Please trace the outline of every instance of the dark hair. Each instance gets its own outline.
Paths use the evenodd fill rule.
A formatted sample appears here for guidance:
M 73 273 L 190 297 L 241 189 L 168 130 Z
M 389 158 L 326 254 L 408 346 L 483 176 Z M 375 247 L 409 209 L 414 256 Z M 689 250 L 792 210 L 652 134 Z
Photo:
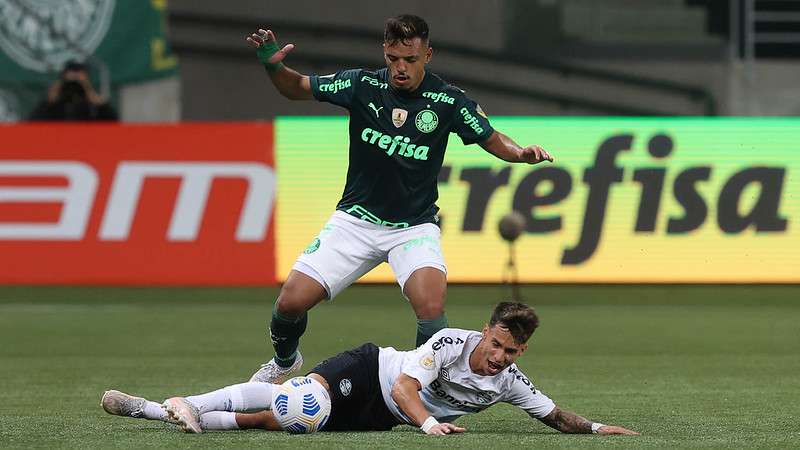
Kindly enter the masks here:
M 411 40 L 418 37 L 426 44 L 429 39 L 429 28 L 425 20 L 418 16 L 408 14 L 405 14 L 390 18 L 385 22 L 384 42 L 390 45 L 392 45 L 399 41 L 407 46 Z
M 539 319 L 532 307 L 522 303 L 510 302 L 501 302 L 496 307 L 493 312 L 489 322 L 489 326 L 499 325 L 502 329 L 507 329 L 517 343 L 522 344 L 527 341 L 539 325 Z

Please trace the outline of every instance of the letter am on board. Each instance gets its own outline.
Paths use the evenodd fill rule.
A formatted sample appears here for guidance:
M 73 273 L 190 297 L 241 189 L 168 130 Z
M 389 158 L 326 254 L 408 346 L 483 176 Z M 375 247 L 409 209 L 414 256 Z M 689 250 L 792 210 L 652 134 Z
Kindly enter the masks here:
M 267 232 L 274 199 L 275 175 L 272 168 L 258 162 L 208 162 L 126 161 L 119 163 L 111 185 L 111 191 L 104 207 L 98 237 L 100 241 L 123 241 L 129 238 L 136 214 L 143 185 L 147 178 L 175 178 L 181 181 L 171 220 L 165 237 L 167 241 L 192 242 L 198 237 L 213 180 L 217 178 L 240 178 L 246 180 L 248 188 L 244 198 L 235 238 L 236 242 L 258 242 L 264 240 Z M 0 165 L 0 177 L 62 177 L 69 181 L 65 187 L 7 186 L 0 187 L 0 202 L 58 203 L 63 206 L 58 220 L 54 223 L 24 222 L 0 223 L 0 240 L 74 241 L 84 239 L 96 196 L 99 179 L 97 172 L 92 166 L 80 161 L 2 161 Z
M 739 234 L 752 227 L 756 232 L 786 232 L 789 219 L 781 214 L 780 207 L 786 174 L 786 167 L 746 167 L 734 173 L 724 182 L 716 200 L 716 222 L 720 230 L 727 234 Z M 623 182 L 626 169 L 615 164 L 619 153 L 631 151 L 635 136 L 621 133 L 605 139 L 597 149 L 593 165 L 585 169 L 581 180 L 588 190 L 578 242 L 564 249 L 561 265 L 579 265 L 590 259 L 595 253 L 601 240 L 607 207 L 613 196 L 612 186 Z M 551 233 L 562 229 L 563 219 L 561 215 L 540 216 L 536 211 L 537 207 L 554 205 L 568 198 L 573 189 L 572 175 L 565 169 L 555 166 L 530 169 L 514 189 L 512 208 L 526 216 L 526 233 Z M 698 229 L 707 221 L 709 201 L 698 188 L 698 183 L 709 182 L 714 170 L 709 164 L 684 169 L 675 177 L 671 191 L 676 202 L 684 212 L 681 216 L 668 217 L 665 222 L 666 234 L 685 234 Z M 461 170 L 459 179 L 469 185 L 465 212 L 460 226 L 462 231 L 474 232 L 483 230 L 488 205 L 497 189 L 509 185 L 512 167 L 496 170 L 486 167 L 469 167 Z M 639 203 L 633 232 L 654 234 L 661 206 L 667 168 L 662 164 L 658 166 L 634 169 L 631 181 L 640 185 Z M 673 152 L 674 142 L 667 134 L 656 134 L 649 139 L 646 149 L 655 162 L 663 163 Z M 745 212 L 740 207 L 745 190 L 758 187 L 758 195 Z M 448 184 L 453 167 L 444 166 L 439 178 L 439 184 Z M 546 192 L 540 194 L 538 187 L 543 184 L 550 187 Z M 467 125 L 470 119 L 462 112 Z

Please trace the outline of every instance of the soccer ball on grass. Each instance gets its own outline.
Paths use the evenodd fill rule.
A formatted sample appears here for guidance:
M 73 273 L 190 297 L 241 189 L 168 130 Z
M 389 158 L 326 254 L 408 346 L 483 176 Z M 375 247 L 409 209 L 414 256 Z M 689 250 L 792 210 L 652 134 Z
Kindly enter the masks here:
M 293 434 L 311 433 L 322 429 L 330 416 L 331 402 L 328 392 L 317 380 L 302 376 L 289 379 L 277 388 L 273 394 L 272 403 L 272 411 L 277 421 L 284 430 Z

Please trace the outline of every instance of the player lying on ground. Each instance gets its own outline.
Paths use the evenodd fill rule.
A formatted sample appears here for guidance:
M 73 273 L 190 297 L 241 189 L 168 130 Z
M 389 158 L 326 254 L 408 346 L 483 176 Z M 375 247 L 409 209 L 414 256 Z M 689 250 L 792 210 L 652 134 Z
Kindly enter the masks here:
M 502 302 L 495 308 L 489 322 L 481 332 L 449 328 L 436 333 L 429 341 L 415 350 L 403 352 L 368 344 L 327 359 L 312 370 L 308 376 L 317 380 L 328 390 L 331 398 L 331 416 L 322 431 L 386 431 L 399 424 L 418 425 L 425 433 L 440 435 L 466 431 L 450 422 L 463 415 L 482 411 L 495 403 L 504 402 L 518 406 L 531 416 L 564 433 L 639 434 L 625 428 L 593 422 L 557 406 L 526 377 L 514 363 L 527 349 L 527 341 L 538 325 L 538 318 L 532 308 L 520 303 Z M 230 386 L 202 395 L 170 398 L 162 405 L 116 391 L 106 391 L 101 403 L 109 414 L 166 421 L 171 417 L 187 432 L 199 433 L 206 430 L 226 430 L 258 428 L 274 431 L 282 430 L 270 410 L 273 390 L 279 386 L 269 383 L 249 382 Z M 256 413 L 240 413 L 254 410 L 266 410 Z
M 352 69 L 321 76 L 301 74 L 283 64 L 294 44 L 279 47 L 273 31 L 261 29 L 246 38 L 267 70 L 272 83 L 281 94 L 291 100 L 318 100 L 346 108 L 349 113 L 349 155 L 340 155 L 349 161 L 345 188 L 335 212 L 292 267 L 275 303 L 269 329 L 276 355 L 258 370 L 249 380 L 277 383 L 302 366 L 302 358 L 297 349 L 307 324 L 307 311 L 326 298 L 331 299 L 362 276 L 386 261 L 390 265 L 405 297 L 409 300 L 417 318 L 416 348 L 426 342 L 434 333 L 448 326 L 444 310 L 446 291 L 446 267 L 441 247 L 436 203 L 438 196 L 437 183 L 450 133 L 456 133 L 465 144 L 478 144 L 489 153 L 507 162 L 533 164 L 554 160 L 547 151 L 536 145 L 521 147 L 509 137 L 494 129 L 480 106 L 463 91 L 425 69 L 432 56 L 428 26 L 422 18 L 409 14 L 388 19 L 384 30 L 383 56 L 387 67 L 379 70 Z

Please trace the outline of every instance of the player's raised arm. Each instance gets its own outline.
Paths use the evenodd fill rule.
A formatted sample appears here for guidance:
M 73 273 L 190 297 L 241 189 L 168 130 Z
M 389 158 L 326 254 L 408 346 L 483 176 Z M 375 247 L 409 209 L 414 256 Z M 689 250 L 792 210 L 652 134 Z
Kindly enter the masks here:
M 488 152 L 501 159 L 508 162 L 523 162 L 531 164 L 536 164 L 545 161 L 553 162 L 555 160 L 548 152 L 537 145 L 532 145 L 524 148 L 520 146 L 509 137 L 501 132 L 495 131 L 485 140 L 479 144 Z
M 434 435 L 445 435 L 453 433 L 460 433 L 466 431 L 464 428 L 448 423 L 439 423 L 430 413 L 425 407 L 419 395 L 419 391 L 422 387 L 418 380 L 403 373 L 401 373 L 392 387 L 391 394 L 392 398 L 405 415 L 408 417 L 427 434 Z
M 597 422 L 592 422 L 576 414 L 569 411 L 563 410 L 556 406 L 548 415 L 538 419 L 542 422 L 551 427 L 564 433 L 592 433 L 606 435 L 640 435 L 637 432 L 618 426 L 605 425 Z
M 292 100 L 307 100 L 312 98 L 311 87 L 309 77 L 287 67 L 282 62 L 288 53 L 294 48 L 294 44 L 288 44 L 281 49 L 277 43 L 274 33 L 270 30 L 259 29 L 256 33 L 250 34 L 246 39 L 249 44 L 255 48 L 259 59 L 266 69 L 273 83 L 281 94 Z

